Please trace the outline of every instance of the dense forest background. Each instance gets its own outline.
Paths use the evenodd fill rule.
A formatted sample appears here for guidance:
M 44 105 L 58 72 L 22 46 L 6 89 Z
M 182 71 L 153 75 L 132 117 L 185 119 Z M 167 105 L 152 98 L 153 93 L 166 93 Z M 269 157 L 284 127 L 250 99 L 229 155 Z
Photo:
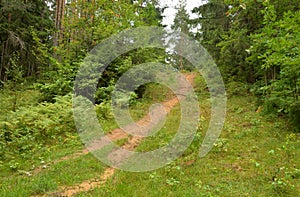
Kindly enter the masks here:
M 91 49 L 104 39 L 113 34 L 125 29 L 143 26 L 160 26 L 163 15 L 163 10 L 157 1 L 117 1 L 95 0 L 71 0 L 41 1 L 1 0 L 1 45 L 0 50 L 1 58 L 0 71 L 1 87 L 19 88 L 25 81 L 30 82 L 43 93 L 41 100 L 54 102 L 55 96 L 68 94 L 72 89 L 74 77 L 81 61 Z M 300 109 L 299 98 L 300 69 L 299 46 L 300 29 L 299 24 L 299 1 L 295 0 L 288 1 L 266 0 L 211 0 L 192 11 L 199 16 L 195 19 L 190 20 L 185 7 L 185 1 L 179 1 L 178 11 L 172 28 L 192 36 L 208 50 L 218 64 L 224 78 L 228 82 L 235 82 L 241 85 L 246 84 L 258 98 L 259 105 L 263 105 L 266 112 L 281 115 L 288 115 L 291 121 L 299 126 Z M 106 73 L 106 81 L 99 82 L 98 101 L 105 100 L 110 90 L 109 85 L 129 67 L 150 60 L 156 60 L 164 63 L 168 54 L 164 51 L 159 51 L 149 49 L 142 51 L 134 51 L 121 57 L 110 66 Z M 173 64 L 182 68 L 184 63 L 182 58 L 173 57 Z M 196 27 L 200 28 L 197 32 L 193 31 Z
M 199 14 L 199 18 L 192 21 L 194 25 L 201 24 L 201 31 L 196 34 L 196 38 L 204 45 L 214 58 L 222 72 L 224 78 L 227 82 L 232 81 L 239 82 L 250 85 L 250 89 L 258 98 L 258 102 L 264 106 L 265 112 L 280 115 L 288 115 L 291 121 L 299 127 L 300 122 L 299 115 L 299 79 L 300 75 L 299 58 L 299 40 L 300 36 L 299 31 L 299 1 L 255 0 L 233 1 L 235 0 L 211 0 L 206 4 L 193 10 Z

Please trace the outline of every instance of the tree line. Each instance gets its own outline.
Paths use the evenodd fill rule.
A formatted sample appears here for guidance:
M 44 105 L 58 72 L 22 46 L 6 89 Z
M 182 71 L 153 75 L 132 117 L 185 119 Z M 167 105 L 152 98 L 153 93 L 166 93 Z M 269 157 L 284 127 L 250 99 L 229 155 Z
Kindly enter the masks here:
M 156 0 L 117 0 L 113 1 L 109 0 L 0 0 L 0 7 L 0 75 L 1 87 L 11 83 L 17 84 L 23 81 L 34 81 L 34 85 L 43 93 L 42 100 L 54 102 L 55 96 L 64 95 L 72 91 L 75 74 L 86 54 L 96 45 L 109 36 L 128 28 L 133 28 L 141 26 L 160 26 L 164 10 Z M 275 0 L 208 0 L 202 5 L 192 10 L 197 15 L 196 19 L 190 19 L 186 9 L 186 0 L 180 0 L 177 13 L 172 27 L 174 31 L 180 31 L 193 37 L 207 49 L 219 67 L 226 83 L 235 82 L 246 85 L 258 97 L 258 104 L 262 106 L 267 113 L 286 116 L 296 125 L 300 126 L 300 59 L 299 55 L 300 21 L 300 2 L 296 0 L 285 1 Z M 123 55 L 113 62 L 104 73 L 103 79 L 99 81 L 96 96 L 99 103 L 107 99 L 117 78 L 131 66 L 149 61 L 155 61 L 165 63 L 167 58 L 180 69 L 185 68 L 188 62 L 182 58 L 169 54 L 165 51 L 152 49 L 139 49 Z M 180 39 L 175 42 L 180 48 Z
M 258 104 L 263 106 L 265 112 L 281 116 L 288 116 L 293 123 L 299 128 L 300 124 L 300 52 L 299 48 L 300 28 L 300 2 L 296 0 L 285 1 L 275 0 L 209 0 L 207 3 L 193 10 L 199 17 L 189 22 L 195 27 L 201 25 L 201 30 L 196 33 L 195 37 L 210 53 L 217 63 L 226 81 L 236 81 L 249 84 L 251 91 L 258 96 Z

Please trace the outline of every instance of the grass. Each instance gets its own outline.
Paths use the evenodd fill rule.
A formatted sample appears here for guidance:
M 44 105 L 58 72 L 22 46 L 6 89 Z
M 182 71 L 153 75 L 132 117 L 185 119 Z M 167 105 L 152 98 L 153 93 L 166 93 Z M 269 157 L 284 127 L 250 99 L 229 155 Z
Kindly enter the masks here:
M 139 120 L 149 113 L 149 109 L 151 105 L 167 100 L 173 97 L 174 95 L 171 91 L 171 90 L 159 84 L 153 83 L 149 83 L 146 90 L 145 90 L 143 98 L 141 98 L 136 101 L 131 103 L 129 108 L 129 112 L 133 121 L 137 121 Z M 99 122 L 104 132 L 107 133 L 113 130 L 114 129 L 118 128 L 118 123 L 115 121 L 114 116 L 111 110 L 110 106 L 105 106 L 106 108 L 107 109 L 102 112 L 98 113 L 99 115 Z M 106 116 L 106 119 L 101 117 Z
M 204 99 L 200 103 L 202 112 L 201 121 L 204 124 L 199 125 L 198 134 L 194 141 L 181 157 L 176 160 L 165 167 L 157 170 L 145 173 L 134 173 L 119 171 L 101 188 L 97 188 L 91 191 L 81 193 L 76 196 L 196 196 L 282 196 L 300 196 L 300 175 L 299 171 L 300 165 L 300 139 L 299 135 L 291 132 L 284 119 L 271 119 L 256 112 L 256 105 L 254 97 L 247 95 L 231 96 L 228 101 L 227 117 L 223 132 L 211 152 L 205 158 L 197 158 L 198 149 L 206 130 L 209 117 L 209 104 L 206 98 L 208 93 L 203 88 L 197 90 L 198 94 Z M 167 142 L 174 134 L 178 125 L 178 114 L 179 108 L 178 106 L 172 110 L 164 128 L 154 137 L 147 138 L 138 148 L 139 151 L 152 150 Z M 196 84 L 203 80 L 196 78 Z
M 76 132 L 72 133 L 67 133 L 63 136 L 56 136 L 56 143 L 52 143 L 45 147 L 41 147 L 40 151 L 36 152 L 30 157 L 28 163 L 23 159 L 18 158 L 7 161 L 4 163 L 0 162 L 1 175 L 0 180 L 0 196 L 27 196 L 47 193 L 56 191 L 61 186 L 69 186 L 80 183 L 84 180 L 93 178 L 99 176 L 106 166 L 102 164 L 90 154 L 81 156 L 81 157 L 52 164 L 53 161 L 76 152 L 85 148 L 82 144 L 81 141 Z M 164 100 L 164 96 L 152 101 L 151 98 L 144 98 L 132 105 L 130 110 L 135 119 L 142 117 L 147 113 L 147 107 L 159 100 Z M 28 103 L 23 103 L 21 107 L 35 105 L 38 101 L 38 92 L 26 91 L 21 94 L 28 97 Z M 118 127 L 113 119 L 103 120 L 100 119 L 100 122 L 106 132 Z M 48 167 L 37 174 L 31 175 L 36 167 L 45 165 Z M 11 99 L 5 92 L 2 92 L 1 97 L 6 98 L 1 101 L 8 104 Z M 127 139 L 121 139 L 114 142 L 118 145 L 121 145 L 125 143 Z M 157 88 L 162 88 L 157 85 L 151 85 Z M 10 110 L 11 106 L 7 105 L 7 110 Z M 151 93 L 147 93 L 149 97 Z
M 45 169 L 42 172 L 32 176 L 16 174 L 7 177 L 3 177 L 1 181 L 0 188 L 0 196 L 20 196 L 22 193 L 22 196 L 26 196 L 42 194 L 51 191 L 55 191 L 61 186 L 69 186 L 80 183 L 84 180 L 93 178 L 99 176 L 99 173 L 104 172 L 105 166 L 100 163 L 90 154 L 84 155 L 78 158 L 72 159 L 65 161 L 60 162 Z
M 76 196 L 149 196 L 219 196 L 223 197 L 240 196 L 270 196 L 295 197 L 300 196 L 300 135 L 293 132 L 284 119 L 280 118 L 270 118 L 262 115 L 256 111 L 257 107 L 253 96 L 247 94 L 241 95 L 230 95 L 228 100 L 226 120 L 222 134 L 209 154 L 203 158 L 198 157 L 199 147 L 205 135 L 210 117 L 210 104 L 208 98 L 208 94 L 201 77 L 197 77 L 195 81 L 196 86 L 195 90 L 199 97 L 201 112 L 200 120 L 194 140 L 187 150 L 178 158 L 164 167 L 150 172 L 142 173 L 132 173 L 118 170 L 102 187 L 77 194 Z M 35 175 L 29 176 L 21 172 L 1 169 L 0 188 L 0 196 L 27 196 L 57 191 L 60 186 L 69 186 L 80 183 L 84 180 L 98 177 L 106 167 L 90 154 L 54 164 Z M 180 106 L 176 105 L 167 117 L 165 126 L 154 136 L 146 138 L 136 150 L 145 151 L 153 150 L 166 144 L 176 133 L 180 119 Z M 61 143 L 48 147 L 49 151 L 41 160 L 29 161 L 37 164 L 43 161 L 49 162 L 83 148 L 78 137 L 74 134 L 62 139 Z M 169 96 L 168 91 L 159 94 L 155 91 L 158 86 L 151 86 L 147 91 L 147 96 L 132 106 L 131 112 L 136 120 L 144 116 L 149 106 Z M 102 120 L 108 129 L 117 126 L 110 120 L 106 121 Z M 124 144 L 125 140 L 118 140 L 117 145 Z

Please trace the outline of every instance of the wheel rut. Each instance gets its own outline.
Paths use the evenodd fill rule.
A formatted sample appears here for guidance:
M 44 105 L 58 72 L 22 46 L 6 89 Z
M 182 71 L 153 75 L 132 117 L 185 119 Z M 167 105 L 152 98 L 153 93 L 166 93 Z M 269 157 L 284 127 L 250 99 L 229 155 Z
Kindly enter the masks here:
M 91 151 L 100 149 L 112 141 L 118 140 L 126 138 L 128 139 L 121 147 L 124 149 L 133 151 L 142 141 L 145 137 L 137 135 L 133 136 L 129 135 L 121 129 L 117 128 L 107 134 L 105 138 L 95 141 L 90 145 L 88 149 L 84 149 L 75 153 L 61 158 L 57 160 L 52 162 L 53 165 L 59 162 L 74 159 L 87 154 Z M 68 187 L 64 186 L 59 187 L 57 192 L 49 193 L 41 196 L 51 196 L 68 197 L 73 196 L 81 192 L 86 192 L 95 188 L 99 187 L 107 182 L 107 180 L 113 176 L 116 171 L 116 169 L 112 167 L 107 167 L 104 171 L 99 177 L 88 180 L 81 181 L 82 183 Z M 180 87 L 177 93 L 178 96 L 164 102 L 160 105 L 163 106 L 165 112 L 168 113 L 178 104 L 180 100 L 185 98 L 185 93 L 190 90 L 190 87 Z M 135 123 L 141 126 L 147 127 L 151 122 L 155 124 L 162 118 L 158 115 L 158 117 L 154 117 L 149 114 L 147 115 Z M 126 158 L 126 155 L 124 156 L 122 151 L 117 150 L 110 153 L 109 157 L 112 157 L 118 164 L 119 160 Z M 187 81 L 194 86 L 194 79 L 197 73 L 188 73 L 184 75 Z M 126 126 L 126 130 L 135 129 L 136 124 Z M 34 170 L 34 174 L 41 172 L 43 168 L 39 167 Z M 139 131 L 135 132 L 138 133 Z

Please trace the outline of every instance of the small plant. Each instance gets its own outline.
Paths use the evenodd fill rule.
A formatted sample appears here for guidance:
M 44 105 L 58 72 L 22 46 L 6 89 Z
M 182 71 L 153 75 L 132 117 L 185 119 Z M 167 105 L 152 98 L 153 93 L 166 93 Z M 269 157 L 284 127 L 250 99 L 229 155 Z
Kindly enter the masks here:
M 260 167 L 261 165 L 259 162 L 254 159 L 250 159 L 250 162 L 253 163 L 256 168 Z
M 9 164 L 10 169 L 14 171 L 17 171 L 19 169 L 20 165 L 19 163 L 15 161 L 11 161 Z
M 214 150 L 217 152 L 227 152 L 228 150 L 228 140 L 224 138 L 219 138 L 214 144 Z
M 149 175 L 149 178 L 157 180 L 155 179 L 158 179 L 162 177 L 155 172 L 152 173 Z
M 0 151 L 2 160 L 10 162 L 7 167 L 13 170 L 18 170 L 24 167 L 23 165 L 19 165 L 18 162 L 25 160 L 32 159 L 36 153 L 40 153 L 46 150 L 45 145 L 53 143 L 64 143 L 63 138 L 67 137 L 66 133 L 71 133 L 76 131 L 73 120 L 70 96 L 56 98 L 56 103 L 43 103 L 36 106 L 26 107 L 20 107 L 15 111 L 6 112 L 6 120 L 0 120 L 0 142 L 1 146 Z
M 250 93 L 249 88 L 247 84 L 240 82 L 233 80 L 235 79 L 230 79 L 226 86 L 226 90 L 227 94 L 229 97 L 234 96 L 244 96 Z
M 168 185 L 172 186 L 176 185 L 180 183 L 180 181 L 179 181 L 174 178 L 169 178 L 171 179 L 167 179 L 166 182 Z
M 200 189 L 202 189 L 208 191 L 212 190 L 212 187 L 208 185 L 202 184 L 204 183 L 200 180 L 198 180 L 195 185 Z
M 286 194 L 293 190 L 296 187 L 291 183 L 291 179 L 295 178 L 293 175 L 299 174 L 299 170 L 297 169 L 291 170 L 288 168 L 284 167 L 280 167 L 275 174 L 272 179 L 272 183 L 271 184 L 273 188 L 274 191 L 279 194 Z
M 105 120 L 110 119 L 114 118 L 113 117 L 112 109 L 111 104 L 110 102 L 103 102 L 101 103 L 96 105 L 95 107 L 98 118 L 99 119 Z

